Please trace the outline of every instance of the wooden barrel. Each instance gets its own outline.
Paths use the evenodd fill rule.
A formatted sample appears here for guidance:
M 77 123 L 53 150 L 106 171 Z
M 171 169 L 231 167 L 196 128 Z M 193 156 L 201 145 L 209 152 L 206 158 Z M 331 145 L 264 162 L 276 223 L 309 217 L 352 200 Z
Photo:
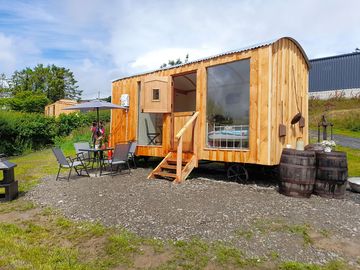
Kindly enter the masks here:
M 329 198 L 333 198 L 340 199 L 344 198 L 347 182 L 348 175 L 347 158 L 345 152 L 339 152 L 336 151 L 332 152 L 316 152 L 316 164 L 317 168 L 315 184 L 314 189 L 314 193 L 322 197 Z
M 300 151 L 293 149 L 288 149 L 284 148 L 282 152 L 279 168 L 280 183 L 279 184 L 279 192 L 287 196 L 302 198 L 306 198 L 310 197 L 312 193 L 315 180 L 316 172 L 316 159 L 314 151 Z

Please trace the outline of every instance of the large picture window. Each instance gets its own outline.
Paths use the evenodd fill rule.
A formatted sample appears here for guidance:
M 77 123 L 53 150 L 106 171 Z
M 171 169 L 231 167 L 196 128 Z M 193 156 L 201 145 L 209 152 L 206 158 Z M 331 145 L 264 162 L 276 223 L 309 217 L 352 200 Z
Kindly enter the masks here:
M 207 115 L 207 126 L 206 139 L 207 147 L 214 148 L 239 149 L 248 148 L 249 140 L 249 106 L 250 84 L 250 60 L 246 59 L 238 61 L 207 68 L 207 105 L 206 109 Z

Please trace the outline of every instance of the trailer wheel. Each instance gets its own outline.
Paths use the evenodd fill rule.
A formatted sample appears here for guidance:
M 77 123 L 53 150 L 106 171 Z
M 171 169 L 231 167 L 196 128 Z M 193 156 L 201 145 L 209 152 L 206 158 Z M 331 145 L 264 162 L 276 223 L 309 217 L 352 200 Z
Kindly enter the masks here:
M 229 166 L 227 170 L 227 179 L 231 181 L 242 182 L 247 182 L 248 180 L 248 173 L 247 169 L 243 166 L 239 164 L 233 164 Z

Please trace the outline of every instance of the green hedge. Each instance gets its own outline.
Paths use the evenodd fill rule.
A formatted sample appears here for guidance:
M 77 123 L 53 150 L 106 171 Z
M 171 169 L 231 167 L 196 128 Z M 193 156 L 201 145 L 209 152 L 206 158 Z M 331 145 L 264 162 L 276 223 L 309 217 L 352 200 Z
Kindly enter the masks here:
M 67 115 L 63 114 L 57 118 L 44 116 L 43 114 L 33 113 L 25 113 L 10 111 L 0 111 L 0 153 L 4 153 L 7 155 L 18 155 L 27 150 L 37 150 L 49 145 L 51 145 L 60 137 L 67 136 L 75 129 L 84 126 L 91 125 L 92 121 L 96 120 L 96 112 L 84 113 L 72 113 Z M 101 111 L 100 116 L 101 114 L 100 120 L 107 123 L 110 119 L 110 111 Z

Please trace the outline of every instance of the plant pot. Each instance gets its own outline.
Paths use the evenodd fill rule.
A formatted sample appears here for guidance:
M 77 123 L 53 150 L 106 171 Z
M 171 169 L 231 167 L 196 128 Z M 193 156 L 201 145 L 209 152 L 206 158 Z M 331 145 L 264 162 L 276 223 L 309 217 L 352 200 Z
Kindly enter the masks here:
M 332 148 L 331 150 L 331 147 L 327 146 L 324 148 L 324 152 L 331 152 Z

